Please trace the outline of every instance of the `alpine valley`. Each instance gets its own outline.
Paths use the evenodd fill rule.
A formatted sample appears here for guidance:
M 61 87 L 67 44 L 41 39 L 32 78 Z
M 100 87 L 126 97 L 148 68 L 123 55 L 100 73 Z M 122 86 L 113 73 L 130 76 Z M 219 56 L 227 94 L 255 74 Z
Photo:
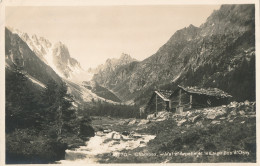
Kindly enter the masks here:
M 87 159 L 96 163 L 177 162 L 256 162 L 256 142 L 255 103 L 256 99 L 255 34 L 255 7 L 253 4 L 223 5 L 212 13 L 203 24 L 198 27 L 191 25 L 177 31 L 152 55 L 140 61 L 123 52 L 119 58 L 110 58 L 95 68 L 85 69 L 69 50 L 67 46 L 61 42 L 53 43 L 43 37 L 32 35 L 10 27 L 5 27 L 5 76 L 6 108 L 5 112 L 6 154 L 6 163 L 10 164 L 55 163 L 63 163 L 66 158 L 72 161 Z M 147 106 L 155 93 L 174 91 L 181 87 L 197 87 L 193 89 L 212 88 L 223 90 L 230 99 L 229 103 L 205 108 L 191 109 L 192 97 L 190 99 L 190 110 L 179 113 L 162 110 L 157 111 L 157 95 L 156 99 L 156 113 L 148 115 L 142 112 Z M 160 153 L 201 151 L 206 152 L 212 151 L 216 152 L 225 151 L 225 147 L 230 151 L 241 150 L 251 155 L 245 156 L 205 156 L 201 158 L 194 156 L 177 156 L 173 157 L 165 156 L 154 157 L 148 156 L 139 157 L 134 155 L 123 158 L 110 155 L 114 152 L 127 153 L 145 153 L 149 152 Z M 161 95 L 164 101 L 170 101 Z M 119 137 L 114 139 L 115 134 Z M 102 147 L 107 145 L 107 149 Z M 88 152 L 92 149 L 93 153 Z

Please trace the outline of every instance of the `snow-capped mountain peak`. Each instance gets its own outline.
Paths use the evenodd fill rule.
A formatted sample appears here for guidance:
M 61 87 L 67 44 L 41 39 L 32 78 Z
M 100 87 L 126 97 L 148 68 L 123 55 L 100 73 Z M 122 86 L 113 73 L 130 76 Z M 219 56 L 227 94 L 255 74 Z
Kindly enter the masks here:
M 29 47 L 40 59 L 48 65 L 60 76 L 67 79 L 79 81 L 79 79 L 81 77 L 77 76 L 80 75 L 85 79 L 81 80 L 80 81 L 82 81 L 89 80 L 91 76 L 84 71 L 81 67 L 79 62 L 74 58 L 72 58 L 70 54 L 67 46 L 61 42 L 60 41 L 54 44 L 52 43 L 47 39 L 46 38 L 37 36 L 36 34 L 30 35 L 19 30 L 14 28 L 8 27 L 8 29 L 19 36 Z M 86 77 L 82 76 L 82 75 L 87 75 Z

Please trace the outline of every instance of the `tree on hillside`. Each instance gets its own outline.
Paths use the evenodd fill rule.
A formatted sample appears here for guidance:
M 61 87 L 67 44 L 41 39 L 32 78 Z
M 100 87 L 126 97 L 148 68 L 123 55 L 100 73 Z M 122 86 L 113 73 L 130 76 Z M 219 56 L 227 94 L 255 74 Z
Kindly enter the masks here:
M 41 108 L 39 108 L 39 104 L 37 100 L 38 100 L 39 96 L 36 95 L 31 87 L 31 83 L 28 79 L 22 72 L 23 71 L 19 68 L 15 68 L 15 70 L 11 71 L 6 71 L 6 132 L 8 133 L 16 129 L 21 128 L 41 128 L 41 122 L 43 118 L 41 115 Z
M 58 136 L 60 136 L 65 132 L 73 132 L 75 126 L 76 127 L 75 121 L 76 117 L 76 112 L 72 107 L 72 102 L 73 102 L 72 98 L 67 92 L 67 87 L 64 83 L 60 85 L 58 85 L 55 81 L 51 80 L 47 83 L 45 91 L 43 93 L 43 102 L 47 111 L 46 112 L 46 121 L 50 127 L 54 127 L 56 132 Z

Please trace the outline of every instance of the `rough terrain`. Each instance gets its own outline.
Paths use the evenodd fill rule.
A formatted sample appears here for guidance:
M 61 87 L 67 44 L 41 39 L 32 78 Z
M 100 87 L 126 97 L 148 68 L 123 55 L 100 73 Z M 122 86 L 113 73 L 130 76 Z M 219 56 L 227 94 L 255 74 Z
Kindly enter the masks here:
M 217 107 L 192 110 L 177 115 L 169 112 L 159 112 L 156 117 L 149 115 L 147 119 L 119 119 L 107 117 L 93 117 L 93 125 L 96 131 L 96 136 L 92 138 L 83 146 L 77 149 L 67 151 L 67 158 L 62 163 L 73 162 L 76 160 L 77 162 L 100 163 L 159 163 L 192 162 L 256 162 L 256 132 L 255 103 L 246 101 L 241 103 L 233 102 L 228 105 Z M 123 132 L 127 132 L 131 135 L 125 136 Z

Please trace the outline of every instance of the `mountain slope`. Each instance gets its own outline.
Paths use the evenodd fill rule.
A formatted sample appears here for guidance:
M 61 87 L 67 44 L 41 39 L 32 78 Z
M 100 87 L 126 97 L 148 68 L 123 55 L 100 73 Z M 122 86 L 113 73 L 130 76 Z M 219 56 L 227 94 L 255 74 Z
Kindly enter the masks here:
M 56 83 L 61 84 L 62 80 L 61 79 L 50 66 L 47 65 L 38 57 L 35 54 L 28 46 L 18 35 L 13 33 L 6 28 L 5 31 L 5 53 L 6 51 L 5 58 L 6 66 L 9 70 L 13 70 L 15 68 L 21 68 L 25 75 L 29 75 L 30 78 L 33 78 L 46 85 L 49 80 L 54 80 Z
M 84 71 L 81 67 L 79 62 L 75 59 L 71 57 L 68 48 L 63 43 L 59 42 L 58 42 L 54 44 L 52 43 L 48 40 L 43 37 L 39 37 L 36 35 L 29 35 L 16 29 L 10 28 L 9 29 L 10 31 L 18 35 L 29 47 L 42 61 L 48 65 L 60 76 L 64 78 L 68 78 L 72 79 L 76 77 L 80 72 L 80 74 L 84 73 Z
M 5 50 L 6 52 L 5 57 L 5 61 L 7 76 L 10 75 L 9 73 L 15 72 L 17 70 L 27 77 L 31 84 L 36 88 L 35 93 L 40 93 L 41 90 L 47 86 L 48 82 L 53 81 L 59 85 L 65 83 L 68 87 L 68 93 L 71 94 L 74 100 L 74 106 L 78 106 L 78 104 L 85 102 L 91 102 L 93 98 L 95 100 L 106 101 L 114 103 L 114 102 L 99 96 L 89 90 L 82 85 L 71 81 L 65 78 L 61 78 L 56 72 L 56 71 L 52 69 L 50 65 L 38 56 L 37 56 L 35 52 L 30 49 L 26 42 L 24 42 L 17 33 L 13 33 L 6 27 L 5 34 Z M 77 64 L 77 61 L 74 61 L 73 59 L 69 57 L 68 51 L 62 52 L 62 50 L 68 50 L 65 46 L 60 43 L 56 46 L 54 46 L 54 50 L 57 63 L 61 63 L 61 67 L 63 62 L 62 59 L 68 59 L 72 59 L 71 62 L 67 61 L 69 63 L 73 63 Z M 66 64 L 65 67 L 64 72 L 66 69 Z
M 121 102 L 121 101 L 114 93 L 110 91 L 106 88 L 102 86 L 101 86 L 97 83 L 92 81 L 86 82 L 88 81 L 84 81 L 82 84 L 83 86 L 89 90 L 94 93 L 98 96 L 103 98 L 109 100 L 116 102 Z
M 100 91 L 92 90 L 86 87 L 84 83 L 81 84 L 75 83 L 69 80 L 65 79 L 62 80 L 66 83 L 66 84 L 68 87 L 68 93 L 72 95 L 75 102 L 74 103 L 76 107 L 77 107 L 84 103 L 89 103 L 95 101 L 105 102 L 115 104 L 120 104 L 117 102 L 121 101 L 119 99 L 117 100 L 113 97 L 115 97 L 113 93 L 107 93 L 110 94 L 108 98 L 107 95 L 99 95 L 102 94 L 102 91 Z M 112 98 L 109 97 L 111 97 L 112 95 Z M 105 94 L 107 94 L 106 92 Z
M 52 50 L 53 62 L 57 68 L 59 72 L 61 72 L 65 78 L 71 78 L 74 73 L 79 73 L 83 71 L 83 70 L 80 65 L 78 61 L 70 56 L 70 54 L 67 47 L 63 44 L 60 42 L 59 42 L 54 45 Z
M 65 157 L 65 151 L 70 143 L 70 139 L 74 141 L 79 140 L 83 142 L 84 137 L 93 136 L 94 131 L 85 118 L 84 122 L 78 117 L 77 118 L 75 107 L 72 107 L 73 101 L 67 92 L 67 88 L 61 79 L 52 68 L 44 63 L 29 47 L 18 35 L 13 33 L 7 29 L 5 29 L 5 96 L 5 125 L 6 149 L 5 154 L 6 158 L 5 162 L 8 164 L 19 164 L 23 163 L 28 164 L 37 163 L 41 164 L 46 163 L 52 163 Z M 83 123 L 85 124 L 85 130 L 80 129 Z
M 174 88 L 178 84 L 202 86 L 203 87 L 216 87 L 224 90 L 230 93 L 234 96 L 236 100 L 243 100 L 247 99 L 254 100 L 255 96 L 254 91 L 255 87 L 254 74 L 255 42 L 254 5 L 222 5 L 218 11 L 214 11 L 208 18 L 206 22 L 199 27 L 191 25 L 175 32 L 171 38 L 153 55 L 135 65 L 129 72 L 124 73 L 125 70 L 129 69 L 129 65 L 125 65 L 115 71 L 116 75 L 105 81 L 110 83 L 108 84 L 103 83 L 100 78 L 106 78 L 104 73 L 99 73 L 92 79 L 106 86 L 117 94 L 122 100 L 134 100 L 140 104 L 145 104 L 154 89 L 163 88 Z M 246 71 L 239 75 L 240 79 L 235 79 L 237 72 L 242 70 Z M 239 88 L 244 89 L 243 93 L 238 92 Z M 225 86 L 225 81 L 228 81 L 229 86 Z M 119 76 L 124 74 L 124 78 Z M 244 92 L 248 94 L 246 96 Z
M 94 80 L 98 82 L 106 87 L 108 87 L 113 86 L 114 82 L 113 81 L 112 83 L 110 79 L 114 76 L 115 76 L 117 71 L 120 70 L 121 67 L 129 64 L 133 62 L 137 62 L 137 60 L 133 58 L 129 55 L 124 53 L 123 52 L 119 59 L 114 58 L 112 59 L 107 59 L 105 63 L 105 64 L 100 65 L 95 69 L 94 70 L 92 69 L 93 74 L 94 72 Z

